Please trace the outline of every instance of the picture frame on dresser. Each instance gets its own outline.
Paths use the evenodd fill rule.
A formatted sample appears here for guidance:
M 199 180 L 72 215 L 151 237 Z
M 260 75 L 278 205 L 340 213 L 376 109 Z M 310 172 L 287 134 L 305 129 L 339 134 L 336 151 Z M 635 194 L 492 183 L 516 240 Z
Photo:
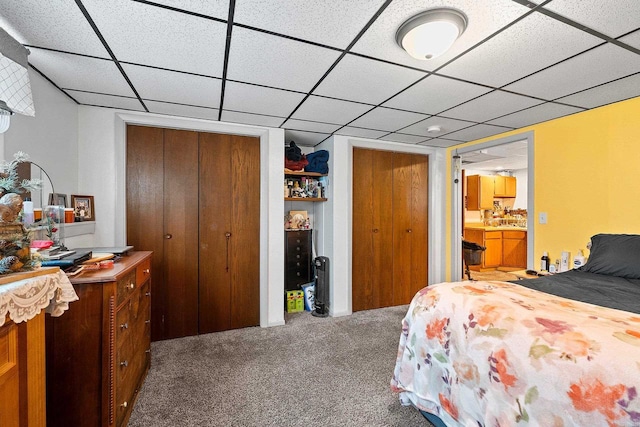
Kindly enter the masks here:
M 67 196 L 66 194 L 58 193 L 49 193 L 48 202 L 49 205 L 56 206 L 62 206 L 66 207 L 68 206 L 67 201 Z
M 94 196 L 80 195 L 75 195 L 71 194 L 71 206 L 74 210 L 74 216 L 82 221 L 95 221 L 95 215 Z

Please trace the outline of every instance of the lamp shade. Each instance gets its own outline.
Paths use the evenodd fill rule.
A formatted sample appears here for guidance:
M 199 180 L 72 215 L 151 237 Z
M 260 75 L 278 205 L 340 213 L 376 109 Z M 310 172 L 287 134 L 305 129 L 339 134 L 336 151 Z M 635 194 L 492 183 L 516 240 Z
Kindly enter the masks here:
M 446 52 L 453 44 L 458 37 L 463 33 L 466 28 L 467 22 L 466 16 L 460 12 L 452 9 L 432 9 L 421 13 L 413 17 L 401 25 L 396 34 L 396 42 L 413 57 L 420 60 L 427 60 L 435 58 Z
M 4 29 L 0 28 L 0 101 L 4 101 L 11 112 L 31 116 L 35 116 L 35 108 L 33 102 L 27 67 L 28 67 L 28 58 L 29 51 L 7 33 Z

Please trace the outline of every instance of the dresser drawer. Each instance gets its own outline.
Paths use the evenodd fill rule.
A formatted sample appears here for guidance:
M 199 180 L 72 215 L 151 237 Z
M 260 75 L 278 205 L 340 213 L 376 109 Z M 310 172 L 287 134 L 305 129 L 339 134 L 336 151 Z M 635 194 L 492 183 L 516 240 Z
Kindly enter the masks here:
M 136 270 L 133 270 L 117 282 L 117 305 L 119 305 L 133 292 L 136 287 Z
M 142 262 L 137 266 L 136 271 L 136 282 L 139 287 L 143 283 L 150 277 L 151 267 L 151 258 L 148 258 Z

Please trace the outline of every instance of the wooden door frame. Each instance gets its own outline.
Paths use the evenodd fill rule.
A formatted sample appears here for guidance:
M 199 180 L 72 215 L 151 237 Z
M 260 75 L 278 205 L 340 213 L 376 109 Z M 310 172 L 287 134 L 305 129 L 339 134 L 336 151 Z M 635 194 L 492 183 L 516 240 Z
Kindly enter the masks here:
M 457 170 L 453 157 L 457 154 L 463 154 L 483 149 L 525 140 L 527 141 L 527 155 L 528 159 L 527 174 L 527 211 L 528 215 L 527 226 L 527 268 L 534 268 L 534 222 L 535 218 L 534 201 L 534 171 L 534 131 L 529 131 L 522 133 L 477 144 L 464 146 L 451 151 L 449 158 L 451 169 L 450 179 L 452 183 L 451 190 L 451 200 L 452 206 L 450 214 L 451 234 L 451 251 L 450 255 L 451 263 L 451 281 L 459 281 L 462 277 L 462 239 L 463 229 L 462 214 L 463 210 L 462 199 L 462 191 L 463 187 L 461 181 L 462 169 Z

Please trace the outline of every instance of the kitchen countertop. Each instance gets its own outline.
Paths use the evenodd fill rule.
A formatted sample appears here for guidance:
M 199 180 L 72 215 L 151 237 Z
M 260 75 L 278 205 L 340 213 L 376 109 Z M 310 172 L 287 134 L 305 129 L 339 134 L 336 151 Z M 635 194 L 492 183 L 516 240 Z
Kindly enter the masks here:
M 511 226 L 507 225 L 499 226 L 494 226 L 474 225 L 465 225 L 464 229 L 472 229 L 488 231 L 527 231 L 526 227 Z

